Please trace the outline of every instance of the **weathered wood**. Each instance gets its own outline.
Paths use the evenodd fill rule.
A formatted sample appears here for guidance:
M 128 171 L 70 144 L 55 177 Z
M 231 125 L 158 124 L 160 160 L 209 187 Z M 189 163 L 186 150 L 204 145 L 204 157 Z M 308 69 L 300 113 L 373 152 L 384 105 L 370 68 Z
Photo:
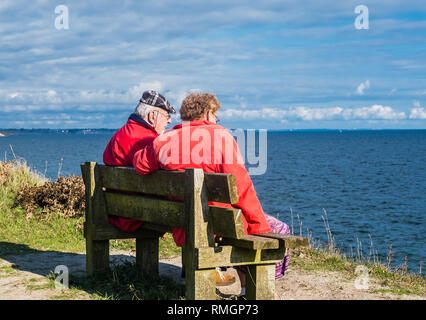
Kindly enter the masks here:
M 148 274 L 151 276 L 158 276 L 159 272 L 159 240 L 158 236 L 153 238 L 136 238 L 136 264 L 139 269 L 142 273 Z
M 186 289 L 186 298 L 192 300 L 211 299 L 215 299 L 215 268 L 212 267 L 207 270 L 198 270 L 194 257 L 198 248 L 210 248 L 215 246 L 213 231 L 207 198 L 207 193 L 204 181 L 204 172 L 200 169 L 185 169 L 185 224 L 186 228 L 184 258 Z
M 86 275 L 93 275 L 94 273 L 107 271 L 109 268 L 109 240 L 102 240 L 98 241 L 96 240 L 92 240 L 91 236 L 86 237 Z
M 95 165 L 94 169 L 95 183 L 95 187 L 93 195 L 92 208 L 93 220 L 93 224 L 100 225 L 107 225 L 109 224 L 107 216 L 107 212 L 105 200 L 104 195 L 102 188 L 103 181 L 101 176 L 99 172 L 99 166 Z
M 185 226 L 184 202 L 152 198 L 147 196 L 133 195 L 129 195 L 105 191 L 104 193 L 108 214 L 113 215 L 140 220 L 166 226 L 184 228 Z M 226 208 L 214 206 L 209 206 L 212 227 L 215 235 L 238 239 L 245 237 L 241 214 L 241 209 Z
M 106 271 L 109 267 L 109 240 L 95 240 L 93 234 L 95 227 L 95 223 L 102 221 L 102 214 L 104 215 L 104 219 L 106 219 L 106 211 L 103 211 L 104 205 L 103 196 L 100 191 L 99 185 L 96 183 L 100 180 L 96 176 L 96 163 L 92 162 L 87 162 L 81 166 L 85 184 L 86 200 L 86 217 L 85 230 L 84 230 L 86 238 L 86 274 L 91 275 L 97 272 L 101 272 Z
M 85 220 L 88 225 L 91 225 L 93 222 L 92 207 L 93 197 L 95 186 L 95 177 L 94 168 L 97 163 L 91 162 L 87 162 L 81 165 L 82 176 L 85 186 L 85 197 L 86 201 L 85 208 Z
M 145 225 L 144 223 L 143 227 L 133 232 L 129 232 L 123 231 L 114 226 L 110 224 L 111 225 L 104 225 L 96 227 L 91 233 L 92 240 L 100 240 L 119 239 L 142 238 L 146 238 L 159 237 L 163 236 L 165 232 L 172 232 L 167 228 L 160 228 L 160 227 L 153 229 L 152 224 Z M 87 229 L 88 229 L 85 222 L 84 227 L 84 234 L 86 238 Z
M 284 258 L 285 252 L 283 248 L 267 250 L 253 250 L 231 246 L 224 246 L 226 245 L 213 248 L 199 248 L 195 251 L 194 260 L 198 269 L 205 269 L 222 266 L 250 265 L 255 264 L 261 264 L 276 263 L 280 261 Z
M 186 236 L 185 247 L 188 251 L 195 248 L 214 247 L 215 244 L 213 232 L 213 227 L 207 199 L 207 195 L 204 182 L 204 174 L 202 169 L 185 169 L 185 184 L 186 186 L 184 208 Z
M 217 236 L 221 236 L 230 238 L 239 239 L 243 238 L 245 235 L 243 227 L 242 214 L 241 210 L 232 208 L 226 208 L 214 206 L 210 206 L 210 212 L 212 219 L 213 226 L 214 232 Z
M 308 238 L 306 238 L 299 236 L 289 235 L 285 235 L 273 233 L 264 233 L 262 234 L 257 234 L 257 236 L 282 240 L 285 244 L 284 243 L 285 248 L 288 248 L 305 247 L 309 245 L 309 241 Z
M 209 173 L 205 173 L 205 182 L 207 193 L 208 200 L 217 202 L 233 204 L 238 202 L 238 194 L 236 185 L 235 176 L 233 175 L 222 173 L 217 173 L 213 174 Z
M 159 199 L 151 198 L 147 196 L 131 195 L 109 192 L 104 192 L 108 214 L 129 218 L 137 219 L 143 221 L 182 228 L 185 228 L 184 219 L 184 203 L 177 201 Z
M 272 249 L 279 249 L 279 240 L 275 239 L 267 238 L 260 237 L 252 235 L 246 235 L 240 239 L 228 238 L 223 237 L 219 244 L 222 245 L 232 245 L 237 247 L 249 249 L 253 250 Z
M 265 265 L 251 265 L 247 266 L 246 281 L 246 296 L 247 300 L 274 300 L 275 290 L 275 264 L 267 264 Z
M 216 288 L 215 276 L 216 270 L 214 269 L 200 270 L 192 269 L 185 267 L 186 296 L 186 299 L 191 300 L 216 300 L 216 294 L 215 290 Z
M 102 176 L 103 184 L 102 186 L 108 189 L 128 191 L 163 196 L 169 196 L 183 198 L 185 195 L 185 172 L 173 171 L 166 171 L 160 170 L 145 176 L 141 176 L 132 168 L 102 166 L 104 165 L 96 165 Z M 208 200 L 223 203 L 238 203 L 238 195 L 234 176 L 229 174 L 215 174 L 205 173 L 205 182 Z
M 160 225 L 152 223 L 146 222 L 145 222 L 140 229 L 137 230 L 141 232 L 144 232 L 144 230 L 152 231 L 156 231 L 163 234 L 167 232 L 171 233 L 173 229 L 172 227 L 168 226 Z

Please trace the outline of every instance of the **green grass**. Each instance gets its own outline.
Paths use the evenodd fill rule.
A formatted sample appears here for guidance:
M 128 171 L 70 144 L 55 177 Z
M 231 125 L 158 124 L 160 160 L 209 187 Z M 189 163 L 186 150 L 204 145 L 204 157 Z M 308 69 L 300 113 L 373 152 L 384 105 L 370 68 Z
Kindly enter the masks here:
M 26 253 L 26 248 L 30 249 L 77 252 L 83 252 L 85 247 L 83 234 L 79 227 L 82 224 L 83 218 L 77 218 L 67 219 L 58 215 L 50 214 L 43 216 L 43 220 L 37 217 L 25 218 L 20 207 L 6 211 L 2 211 L 0 215 L 0 254 L 9 254 Z M 20 244 L 16 247 L 12 244 Z
M 142 274 L 136 267 L 135 262 L 125 262 L 127 263 L 117 265 L 110 270 L 87 277 L 77 277 L 70 274 L 69 285 L 69 290 L 62 289 L 59 295 L 55 296 L 54 299 L 73 299 L 81 297 L 82 293 L 87 293 L 91 299 L 100 300 L 171 300 L 184 299 L 185 291 L 185 286 L 177 283 L 171 278 L 166 276 L 154 276 L 146 274 Z M 47 288 L 55 288 L 55 280 L 57 275 L 52 272 L 47 277 L 50 283 L 36 284 L 27 284 L 28 290 L 37 290 Z
M 185 286 L 177 283 L 171 278 L 166 276 L 158 277 L 140 273 L 134 264 L 129 262 L 115 266 L 115 268 L 107 272 L 88 277 L 74 278 L 70 278 L 70 288 L 76 290 L 83 290 L 89 293 L 92 298 L 102 300 L 169 300 L 184 299 L 185 291 Z
M 0 277 L 2 273 L 7 275 L 11 275 L 12 273 L 16 273 L 16 271 L 12 266 L 8 265 L 4 266 L 0 266 Z

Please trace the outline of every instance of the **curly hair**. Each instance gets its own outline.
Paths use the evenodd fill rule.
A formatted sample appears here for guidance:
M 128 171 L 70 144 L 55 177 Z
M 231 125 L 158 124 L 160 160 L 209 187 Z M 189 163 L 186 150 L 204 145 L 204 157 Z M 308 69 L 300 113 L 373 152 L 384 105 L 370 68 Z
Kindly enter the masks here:
M 221 106 L 218 100 L 214 94 L 208 93 L 192 93 L 183 100 L 180 109 L 180 115 L 182 121 L 188 121 L 197 120 L 202 118 L 210 111 L 215 113 L 219 110 Z

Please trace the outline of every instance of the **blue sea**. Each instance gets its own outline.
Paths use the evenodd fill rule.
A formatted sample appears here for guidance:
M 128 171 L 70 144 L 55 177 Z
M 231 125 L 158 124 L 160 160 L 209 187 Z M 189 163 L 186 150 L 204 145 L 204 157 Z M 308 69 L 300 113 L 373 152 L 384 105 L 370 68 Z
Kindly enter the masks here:
M 384 264 L 392 244 L 392 266 L 401 266 L 407 258 L 409 270 L 417 273 L 425 257 L 426 221 L 426 130 L 387 130 L 343 131 L 316 130 L 312 131 L 267 131 L 268 150 L 267 159 L 267 170 L 265 174 L 251 177 L 264 211 L 286 222 L 296 235 L 310 236 L 317 241 L 325 244 L 328 240 L 325 224 L 327 220 L 336 245 L 349 255 L 356 256 L 361 253 L 365 257 L 377 255 Z M 0 160 L 22 157 L 36 170 L 53 180 L 59 175 L 80 175 L 80 164 L 86 161 L 102 162 L 102 152 L 115 131 L 102 130 L 35 132 L 17 132 L 13 135 L 0 138 Z

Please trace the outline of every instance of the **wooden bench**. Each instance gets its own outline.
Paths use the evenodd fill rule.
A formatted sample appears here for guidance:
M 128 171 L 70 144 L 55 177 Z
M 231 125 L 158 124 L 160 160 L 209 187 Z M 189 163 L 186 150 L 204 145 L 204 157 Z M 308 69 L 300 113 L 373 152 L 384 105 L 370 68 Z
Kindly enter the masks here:
M 253 236 L 244 234 L 240 209 L 209 206 L 208 201 L 212 201 L 230 204 L 238 202 L 238 196 L 234 176 L 230 174 L 219 174 L 205 173 L 200 169 L 187 169 L 183 172 L 171 171 L 158 171 L 142 177 L 132 168 L 102 166 L 94 162 L 86 162 L 81 168 L 86 190 L 86 214 L 84 226 L 84 233 L 86 240 L 86 270 L 88 275 L 107 270 L 109 266 L 109 239 L 136 238 L 136 265 L 143 272 L 158 274 L 159 254 L 159 238 L 174 227 L 186 228 L 186 238 L 183 253 L 183 260 L 185 267 L 186 299 L 215 299 L 215 267 L 226 266 L 247 265 L 248 273 L 246 277 L 246 299 L 274 299 L 275 283 L 275 263 L 283 259 L 286 249 L 308 245 L 308 239 L 295 236 L 284 236 L 272 233 Z M 145 222 L 136 232 L 129 233 L 120 230 L 108 222 L 107 215 L 112 215 L 141 220 Z M 184 201 L 170 200 L 170 197 Z

